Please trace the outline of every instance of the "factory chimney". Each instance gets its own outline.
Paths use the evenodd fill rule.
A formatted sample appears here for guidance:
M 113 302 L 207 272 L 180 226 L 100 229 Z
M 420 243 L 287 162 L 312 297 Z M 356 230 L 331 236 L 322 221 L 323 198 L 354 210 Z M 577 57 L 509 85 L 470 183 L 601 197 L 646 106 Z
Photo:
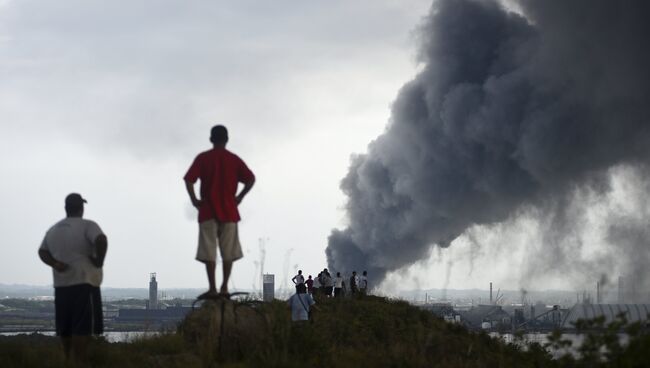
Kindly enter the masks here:
M 490 284 L 490 292 L 489 296 L 490 304 L 493 304 L 493 285 L 491 281 Z
M 157 291 L 158 287 L 156 279 L 156 273 L 150 273 L 149 294 L 148 310 L 149 309 L 158 309 L 158 300 Z

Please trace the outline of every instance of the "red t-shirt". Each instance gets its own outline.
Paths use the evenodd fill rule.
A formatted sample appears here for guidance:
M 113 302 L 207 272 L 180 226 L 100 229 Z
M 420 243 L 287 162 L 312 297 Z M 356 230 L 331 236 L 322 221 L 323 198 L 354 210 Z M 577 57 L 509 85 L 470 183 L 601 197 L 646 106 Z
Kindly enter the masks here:
M 203 203 L 199 209 L 198 221 L 203 222 L 215 218 L 221 222 L 238 222 L 240 218 L 236 201 L 236 195 L 238 183 L 249 183 L 255 179 L 254 174 L 238 156 L 223 148 L 214 148 L 214 149 L 200 153 L 195 159 L 183 179 L 194 184 L 200 178 L 200 197 Z

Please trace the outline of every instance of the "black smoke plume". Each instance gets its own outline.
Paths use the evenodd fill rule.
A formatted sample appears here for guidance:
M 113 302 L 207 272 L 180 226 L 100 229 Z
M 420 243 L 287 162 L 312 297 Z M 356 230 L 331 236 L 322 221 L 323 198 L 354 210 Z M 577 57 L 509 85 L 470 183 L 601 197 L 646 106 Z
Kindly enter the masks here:
M 326 251 L 330 268 L 336 270 L 368 269 L 372 281 L 380 282 L 389 271 L 397 270 L 427 257 L 433 246 L 445 247 L 472 226 L 500 223 L 509 219 L 524 207 L 561 212 L 576 187 L 607 191 L 607 171 L 619 165 L 642 167 L 650 161 L 650 21 L 650 2 L 643 0 L 523 0 L 519 2 L 521 14 L 508 11 L 495 1 L 465 0 L 438 0 L 420 28 L 422 71 L 401 89 L 392 107 L 392 115 L 385 132 L 369 144 L 367 153 L 353 157 L 349 171 L 340 186 L 348 198 L 346 207 L 349 224 L 346 229 L 332 231 Z

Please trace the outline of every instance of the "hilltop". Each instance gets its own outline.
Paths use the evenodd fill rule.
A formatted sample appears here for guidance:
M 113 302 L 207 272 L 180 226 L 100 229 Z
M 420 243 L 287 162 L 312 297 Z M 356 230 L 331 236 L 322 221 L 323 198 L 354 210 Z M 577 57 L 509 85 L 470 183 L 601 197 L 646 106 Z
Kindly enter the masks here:
M 281 301 L 262 303 L 254 301 L 224 302 L 223 342 L 219 338 L 222 332 L 221 317 L 221 302 L 207 302 L 186 318 L 178 327 L 176 332 L 128 343 L 110 343 L 100 340 L 93 343 L 90 354 L 92 366 L 103 367 L 347 367 L 531 367 L 583 366 L 573 361 L 553 361 L 548 353 L 539 345 L 532 345 L 526 351 L 514 345 L 506 344 L 483 333 L 470 332 L 461 326 L 445 322 L 431 314 L 407 303 L 373 296 L 360 299 L 320 300 L 312 322 L 299 326 L 292 324 L 286 304 Z M 56 338 L 31 335 L 0 338 L 0 359 L 5 367 L 63 367 L 63 358 Z

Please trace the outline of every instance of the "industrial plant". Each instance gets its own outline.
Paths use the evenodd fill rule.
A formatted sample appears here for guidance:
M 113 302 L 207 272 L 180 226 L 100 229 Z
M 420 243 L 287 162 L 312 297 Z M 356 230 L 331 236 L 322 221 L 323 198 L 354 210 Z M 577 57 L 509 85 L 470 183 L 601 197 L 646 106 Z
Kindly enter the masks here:
M 545 333 L 559 328 L 565 332 L 575 330 L 576 321 L 593 319 L 597 317 L 603 317 L 605 326 L 623 315 L 629 323 L 650 321 L 650 294 L 631 277 L 620 277 L 616 294 L 616 300 L 604 301 L 601 282 L 596 283 L 595 298 L 588 292 L 577 293 L 575 303 L 571 305 L 547 304 L 540 302 L 531 303 L 523 298 L 521 303 L 503 303 L 503 295 L 498 294 L 493 298 L 492 283 L 490 283 L 489 302 L 484 304 L 468 304 L 444 302 L 428 303 L 428 296 L 420 307 L 430 311 L 449 322 L 461 324 L 472 330 L 483 330 L 493 332 L 509 333 L 516 331 L 530 333 Z
M 106 313 L 105 316 L 110 322 L 146 325 L 151 328 L 158 328 L 173 327 L 191 311 L 191 306 L 184 306 L 180 303 L 169 305 L 163 301 L 160 301 L 158 297 L 158 283 L 156 277 L 156 273 L 151 273 L 149 284 L 149 298 L 146 303 L 146 308 L 122 308 L 112 313 Z

